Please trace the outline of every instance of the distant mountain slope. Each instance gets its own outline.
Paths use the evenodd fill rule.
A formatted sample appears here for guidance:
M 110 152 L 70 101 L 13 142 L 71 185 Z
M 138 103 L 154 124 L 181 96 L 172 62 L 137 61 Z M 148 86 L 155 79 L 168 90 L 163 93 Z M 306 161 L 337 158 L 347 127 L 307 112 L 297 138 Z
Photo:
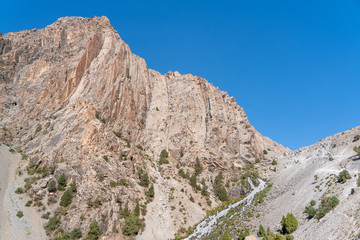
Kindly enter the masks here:
M 273 231 L 280 228 L 280 223 L 282 216 L 290 212 L 294 213 L 299 222 L 299 228 L 293 234 L 296 239 L 358 239 L 360 235 L 358 218 L 359 220 L 360 189 L 357 184 L 359 178 L 360 166 L 360 157 L 353 149 L 360 146 L 360 140 L 357 140 L 360 134 L 360 127 L 356 127 L 344 132 L 328 137 L 320 141 L 313 145 L 299 149 L 293 152 L 279 161 L 278 172 L 271 181 L 273 186 L 263 204 L 259 205 L 254 214 L 260 213 L 261 217 L 250 221 L 253 227 L 258 227 L 261 223 L 265 228 L 270 227 Z M 336 196 L 340 202 L 336 207 L 319 220 L 313 218 L 309 220 L 304 212 L 306 206 L 310 206 L 310 200 L 316 201 L 315 209 L 318 209 L 323 198 Z M 338 176 L 343 170 L 347 170 L 352 178 L 343 183 L 338 183 Z

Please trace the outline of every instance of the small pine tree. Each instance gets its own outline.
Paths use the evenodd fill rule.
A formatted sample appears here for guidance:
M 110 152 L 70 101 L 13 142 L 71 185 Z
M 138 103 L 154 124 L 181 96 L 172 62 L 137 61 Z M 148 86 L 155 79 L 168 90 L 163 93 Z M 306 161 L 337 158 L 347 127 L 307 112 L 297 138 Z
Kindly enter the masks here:
M 263 226 L 261 224 L 259 228 L 258 235 L 260 237 L 266 237 L 267 235 L 265 230 Z
M 203 168 L 198 157 L 196 157 L 195 170 L 195 175 L 199 175 L 203 170 Z
M 71 188 L 68 188 L 64 193 L 62 197 L 61 196 L 60 206 L 66 207 L 70 205 L 72 201 L 73 196 L 73 192 Z
M 285 216 L 287 217 L 283 216 L 281 223 L 282 227 L 282 230 L 283 234 L 290 234 L 294 232 L 297 228 L 298 226 L 298 222 L 294 215 L 291 213 L 289 213 Z
M 138 217 L 140 216 L 140 210 L 139 201 L 137 198 L 136 203 L 136 205 L 134 211 L 134 215 Z
M 59 177 L 58 182 L 58 190 L 63 191 L 64 191 L 67 185 L 67 182 L 65 174 L 64 173 Z
M 139 217 L 132 215 L 134 214 L 129 214 L 131 215 L 126 218 L 125 217 L 125 222 L 122 231 L 123 229 L 123 234 L 127 236 L 132 236 L 137 235 L 142 225 L 142 223 Z

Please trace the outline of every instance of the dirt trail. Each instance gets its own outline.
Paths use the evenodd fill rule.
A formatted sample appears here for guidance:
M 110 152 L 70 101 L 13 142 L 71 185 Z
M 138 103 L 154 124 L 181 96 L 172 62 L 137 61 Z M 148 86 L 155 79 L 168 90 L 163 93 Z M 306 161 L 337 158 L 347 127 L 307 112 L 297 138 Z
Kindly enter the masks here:
M 39 213 L 35 209 L 26 207 L 24 206 L 28 199 L 25 195 L 21 195 L 15 194 L 16 188 L 24 185 L 24 176 L 19 176 L 15 173 L 21 162 L 21 158 L 20 154 L 14 154 L 10 152 L 8 147 L 2 144 L 0 147 L 0 222 L 0 240 L 20 239 L 25 240 L 38 240 L 47 239 L 44 231 L 42 227 L 43 223 Z M 16 215 L 19 210 L 23 211 L 24 216 L 19 219 Z

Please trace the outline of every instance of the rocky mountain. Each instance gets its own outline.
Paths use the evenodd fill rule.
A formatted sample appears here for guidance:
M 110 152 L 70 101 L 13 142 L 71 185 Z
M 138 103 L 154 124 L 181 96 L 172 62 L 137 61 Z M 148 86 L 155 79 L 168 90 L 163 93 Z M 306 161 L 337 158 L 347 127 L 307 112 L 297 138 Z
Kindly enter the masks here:
M 46 229 L 49 237 L 67 234 L 57 230 L 61 227 L 66 232 L 80 229 L 83 237 L 100 232 L 105 239 L 124 239 L 134 235 L 139 239 L 165 239 L 186 234 L 187 228 L 201 221 L 206 215 L 206 210 L 213 209 L 228 199 L 239 199 L 251 189 L 246 177 L 272 178 L 276 170 L 271 163 L 292 151 L 261 135 L 251 126 L 243 109 L 225 92 L 221 91 L 202 78 L 190 74 L 182 75 L 177 72 L 170 72 L 164 75 L 147 68 L 145 61 L 134 54 L 110 24 L 106 17 L 83 18 L 77 17 L 64 17 L 43 29 L 27 30 L 0 36 L 0 134 L 0 140 L 22 154 L 24 160 L 19 172 L 28 174 L 24 190 L 32 201 L 29 205 L 39 210 L 45 217 Z

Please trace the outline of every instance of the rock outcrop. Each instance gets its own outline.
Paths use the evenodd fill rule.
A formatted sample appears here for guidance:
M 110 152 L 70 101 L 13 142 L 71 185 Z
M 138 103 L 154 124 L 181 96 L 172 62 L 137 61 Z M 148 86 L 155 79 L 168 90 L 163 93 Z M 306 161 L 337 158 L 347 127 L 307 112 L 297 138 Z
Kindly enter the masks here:
M 159 212 L 167 223 L 165 230 L 161 220 L 157 223 L 146 223 L 144 240 L 154 238 L 153 232 L 161 232 L 164 239 L 173 236 L 180 227 L 194 225 L 205 215 L 205 210 L 214 207 L 219 203 L 212 190 L 213 179 L 222 170 L 227 181 L 240 175 L 247 164 L 253 164 L 262 177 L 270 177 L 274 172 L 269 169 L 271 161 L 287 154 L 290 150 L 261 135 L 251 126 L 243 109 L 225 92 L 221 91 L 202 78 L 190 74 L 182 75 L 177 72 L 170 72 L 164 75 L 147 68 L 145 61 L 132 53 L 127 44 L 123 42 L 106 17 L 83 18 L 75 17 L 64 17 L 43 29 L 36 29 L 0 35 L 0 141 L 11 145 L 19 151 L 25 152 L 36 170 L 45 166 L 57 166 L 47 180 L 58 179 L 63 172 L 70 182 L 75 180 L 78 186 L 76 195 L 67 215 L 62 216 L 62 227 L 67 231 L 79 226 L 84 231 L 88 230 L 90 222 L 97 220 L 103 235 L 109 238 L 120 236 L 124 220 L 119 217 L 122 208 L 127 202 L 132 210 L 138 198 L 144 210 L 148 201 L 145 192 L 149 189 L 138 184 L 140 175 L 146 173 L 150 175 L 150 182 L 155 183 L 155 194 L 165 193 L 164 197 L 156 198 L 147 211 Z M 204 170 L 198 177 L 199 182 L 203 178 L 211 192 L 207 200 L 189 186 L 188 181 L 177 174 L 179 166 L 190 172 L 198 155 Z M 169 164 L 157 166 L 160 152 L 165 149 L 168 153 Z M 39 192 L 29 189 L 30 193 L 43 197 L 44 201 L 50 197 L 43 191 Z M 102 204 L 91 209 L 93 200 L 99 200 Z M 237 197 L 244 190 L 237 187 L 233 191 Z M 196 203 L 188 202 L 189 194 L 196 198 Z M 176 206 L 175 201 L 182 200 L 184 205 Z M 111 182 L 121 183 L 115 187 Z M 180 192 L 180 188 L 185 188 L 186 192 Z M 150 225 L 153 229 L 147 231 Z M 141 216 L 145 216 L 145 209 Z

